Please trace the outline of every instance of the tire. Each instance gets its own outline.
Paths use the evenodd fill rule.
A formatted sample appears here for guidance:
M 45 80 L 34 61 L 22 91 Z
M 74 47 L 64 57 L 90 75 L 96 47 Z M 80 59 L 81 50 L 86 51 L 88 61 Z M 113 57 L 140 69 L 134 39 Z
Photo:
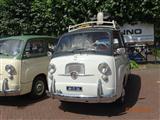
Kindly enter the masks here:
M 45 91 L 46 91 L 47 86 L 46 85 L 45 78 L 40 76 L 39 76 L 35 78 L 32 85 L 31 96 L 34 100 L 35 99 L 43 97 L 46 93 Z
M 125 87 L 124 89 L 124 96 L 122 93 L 121 97 L 116 100 L 116 104 L 120 106 L 126 105 L 125 104 L 126 100 L 125 99 Z
M 125 103 L 125 96 L 121 96 L 116 102 L 117 105 L 119 106 L 123 106 Z
M 67 102 L 67 101 L 60 100 L 61 104 L 63 105 L 67 105 L 71 104 L 71 102 Z

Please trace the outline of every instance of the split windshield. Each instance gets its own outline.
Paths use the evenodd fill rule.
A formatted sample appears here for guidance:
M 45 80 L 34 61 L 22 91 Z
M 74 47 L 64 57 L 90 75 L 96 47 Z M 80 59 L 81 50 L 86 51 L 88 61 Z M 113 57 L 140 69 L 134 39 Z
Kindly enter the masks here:
M 21 51 L 22 45 L 22 41 L 20 40 L 0 40 L 0 55 L 10 56 L 14 56 L 18 55 Z
M 63 52 L 79 52 L 79 51 L 81 52 L 85 51 L 83 52 L 101 52 L 106 53 L 106 54 L 111 52 L 111 41 L 108 33 L 106 32 L 83 32 L 85 33 L 80 33 L 70 34 L 63 36 L 60 40 L 57 47 L 56 53 Z

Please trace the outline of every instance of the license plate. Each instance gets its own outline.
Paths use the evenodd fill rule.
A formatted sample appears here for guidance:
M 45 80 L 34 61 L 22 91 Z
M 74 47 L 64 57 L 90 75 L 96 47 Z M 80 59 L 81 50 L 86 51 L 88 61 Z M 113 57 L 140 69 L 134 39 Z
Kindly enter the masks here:
M 67 89 L 69 91 L 82 91 L 82 87 L 72 86 L 67 86 L 66 90 Z

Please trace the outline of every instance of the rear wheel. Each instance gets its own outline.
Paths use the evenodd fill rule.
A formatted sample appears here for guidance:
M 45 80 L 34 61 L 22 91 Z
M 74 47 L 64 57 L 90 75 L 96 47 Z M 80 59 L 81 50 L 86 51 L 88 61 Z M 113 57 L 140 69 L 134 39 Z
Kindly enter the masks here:
M 40 76 L 39 76 L 35 78 L 32 85 L 31 96 L 33 98 L 39 98 L 45 95 L 46 85 L 45 78 Z

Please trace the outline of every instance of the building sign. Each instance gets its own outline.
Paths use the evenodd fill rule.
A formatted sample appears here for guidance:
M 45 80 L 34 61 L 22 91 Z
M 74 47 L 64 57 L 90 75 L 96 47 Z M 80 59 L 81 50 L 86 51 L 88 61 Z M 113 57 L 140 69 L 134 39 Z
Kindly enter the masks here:
M 137 42 L 135 43 L 140 42 L 153 42 L 154 40 L 154 25 L 152 24 L 147 24 L 140 23 L 133 25 L 128 24 L 124 24 L 121 28 L 121 31 L 124 35 L 125 42 Z

